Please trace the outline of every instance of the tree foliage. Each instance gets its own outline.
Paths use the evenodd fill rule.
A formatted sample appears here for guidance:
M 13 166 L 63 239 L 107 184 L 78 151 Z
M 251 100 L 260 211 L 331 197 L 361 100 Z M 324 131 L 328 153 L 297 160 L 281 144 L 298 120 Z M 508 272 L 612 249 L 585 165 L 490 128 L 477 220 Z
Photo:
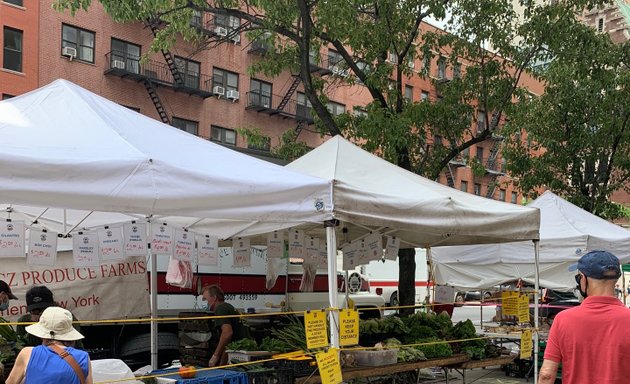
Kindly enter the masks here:
M 509 170 L 517 179 L 520 188 L 534 197 L 540 188 L 548 188 L 566 197 L 572 202 L 588 211 L 606 218 L 615 218 L 624 215 L 619 206 L 609 202 L 611 193 L 622 188 L 630 189 L 630 44 L 614 45 L 607 34 L 598 34 L 592 29 L 583 27 L 576 30 L 563 47 L 556 52 L 557 56 L 543 75 L 546 86 L 546 94 L 536 98 L 526 98 L 519 102 L 508 127 L 514 133 L 504 154 L 509 160 Z M 525 137 L 520 135 L 521 130 L 527 133 Z

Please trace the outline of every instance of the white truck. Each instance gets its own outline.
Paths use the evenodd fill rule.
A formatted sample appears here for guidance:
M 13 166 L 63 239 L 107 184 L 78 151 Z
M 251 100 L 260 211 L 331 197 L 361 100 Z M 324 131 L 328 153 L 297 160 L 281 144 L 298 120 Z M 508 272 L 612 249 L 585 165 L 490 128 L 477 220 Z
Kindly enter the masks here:
M 399 269 L 399 261 L 397 257 L 396 260 L 386 260 L 372 261 L 360 268 L 361 273 L 368 277 L 370 286 L 370 290 L 383 297 L 388 306 L 397 306 L 399 302 L 398 297 Z M 428 281 L 427 262 L 425 249 L 416 248 L 415 260 L 416 264 L 415 293 L 416 291 L 415 300 L 416 304 L 420 304 L 424 302 L 430 285 Z

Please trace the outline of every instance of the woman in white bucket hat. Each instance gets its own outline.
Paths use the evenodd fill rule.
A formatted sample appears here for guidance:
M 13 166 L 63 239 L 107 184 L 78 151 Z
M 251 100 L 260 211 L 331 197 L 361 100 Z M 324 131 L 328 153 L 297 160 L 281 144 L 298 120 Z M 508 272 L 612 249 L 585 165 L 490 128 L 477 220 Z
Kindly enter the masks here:
M 92 384 L 92 377 L 89 356 L 87 352 L 73 348 L 76 341 L 82 339 L 83 335 L 72 327 L 72 313 L 60 307 L 48 307 L 43 312 L 38 323 L 26 327 L 26 332 L 42 339 L 42 344 L 35 347 L 26 347 L 21 350 L 17 357 L 13 368 L 6 382 L 8 384 L 47 384 L 51 383 L 78 384 Z

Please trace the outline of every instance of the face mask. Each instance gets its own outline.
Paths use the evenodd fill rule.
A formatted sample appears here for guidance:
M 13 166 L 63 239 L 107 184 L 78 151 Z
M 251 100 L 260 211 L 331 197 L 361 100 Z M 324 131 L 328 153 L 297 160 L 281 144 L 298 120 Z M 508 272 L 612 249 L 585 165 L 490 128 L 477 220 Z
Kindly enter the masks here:
M 9 301 L 1 303 L 0 304 L 0 311 L 6 311 L 9 307 Z
M 577 297 L 580 302 L 582 302 L 588 296 L 586 291 L 582 291 L 580 282 L 581 282 L 582 275 L 578 274 L 574 277 L 577 283 L 575 291 Z M 588 280 L 584 283 L 586 283 L 586 289 L 588 289 Z

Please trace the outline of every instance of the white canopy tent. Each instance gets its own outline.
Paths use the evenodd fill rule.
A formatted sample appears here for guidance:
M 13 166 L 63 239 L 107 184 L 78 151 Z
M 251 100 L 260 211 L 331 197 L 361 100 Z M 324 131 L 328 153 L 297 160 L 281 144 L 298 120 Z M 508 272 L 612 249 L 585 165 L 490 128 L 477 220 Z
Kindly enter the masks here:
M 269 230 L 286 228 L 305 223 L 319 223 L 331 218 L 330 186 L 328 182 L 241 154 L 151 119 L 90 92 L 66 80 L 57 80 L 46 86 L 0 103 L 0 203 L 41 207 L 51 207 L 65 210 L 54 221 L 61 222 L 70 232 L 75 224 L 66 224 L 68 216 L 77 216 L 76 223 L 82 226 L 81 211 L 68 215 L 68 209 L 87 210 L 90 217 L 93 211 L 116 212 L 140 215 L 146 218 L 171 215 L 189 217 L 189 224 L 205 219 L 229 220 L 235 229 L 224 222 L 220 236 L 225 238 L 254 223 L 265 223 Z M 152 255 L 151 269 L 152 316 L 156 316 L 156 290 L 155 255 Z M 157 366 L 157 332 L 153 326 L 152 363 Z
M 559 290 L 573 289 L 575 285 L 574 274 L 568 271 L 568 267 L 576 262 L 586 252 L 597 249 L 607 250 L 618 256 L 622 263 L 630 262 L 630 231 L 602 219 L 570 203 L 549 191 L 547 191 L 527 206 L 539 208 L 541 216 L 540 239 L 540 256 L 539 265 L 541 286 Z M 474 288 L 490 288 L 505 282 L 520 278 L 533 284 L 535 276 L 535 266 L 531 259 L 532 245 L 527 242 L 446 247 L 435 248 L 433 254 L 436 272 L 436 280 L 441 284 L 452 285 L 461 289 Z

